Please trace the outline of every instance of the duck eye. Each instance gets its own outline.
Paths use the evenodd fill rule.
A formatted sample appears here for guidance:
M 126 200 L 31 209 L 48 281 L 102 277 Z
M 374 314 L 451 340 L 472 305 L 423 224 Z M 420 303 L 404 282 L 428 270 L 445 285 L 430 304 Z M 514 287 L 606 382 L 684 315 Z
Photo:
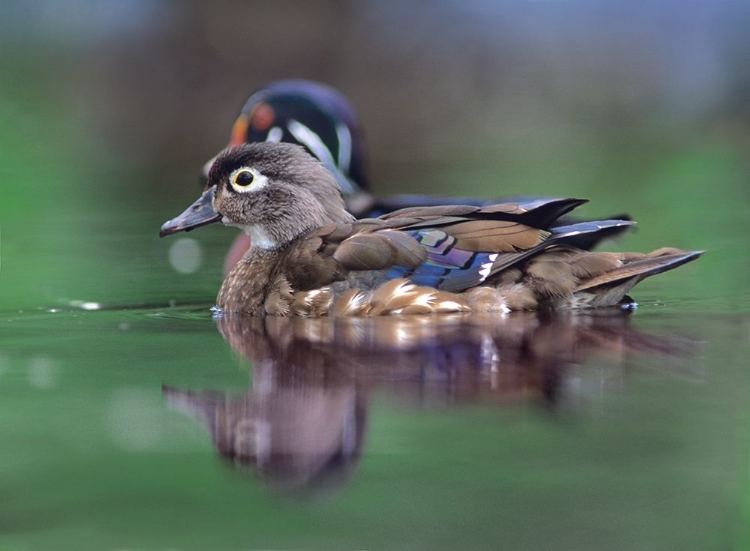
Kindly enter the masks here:
M 233 181 L 234 185 L 242 187 L 246 187 L 252 184 L 254 180 L 254 175 L 252 172 L 245 170 L 239 172 L 234 176 Z

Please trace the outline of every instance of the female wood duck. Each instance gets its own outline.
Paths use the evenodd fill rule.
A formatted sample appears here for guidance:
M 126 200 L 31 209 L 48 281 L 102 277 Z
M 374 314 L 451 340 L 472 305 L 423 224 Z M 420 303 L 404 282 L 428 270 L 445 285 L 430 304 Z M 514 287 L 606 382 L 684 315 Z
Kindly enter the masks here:
M 357 218 L 373 218 L 405 207 L 434 206 L 448 203 L 482 206 L 503 202 L 518 202 L 518 199 L 492 199 L 472 197 L 437 197 L 421 195 L 395 195 L 376 199 L 370 194 L 364 159 L 364 149 L 355 111 L 349 101 L 340 93 L 329 86 L 305 80 L 284 80 L 271 83 L 251 95 L 244 105 L 232 128 L 229 146 L 258 142 L 282 142 L 299 144 L 318 159 L 336 178 L 349 211 Z M 604 239 L 611 238 L 627 230 L 629 226 L 624 225 L 603 229 L 599 232 L 583 234 L 574 239 L 577 247 L 589 250 Z M 225 276 L 250 247 L 249 237 L 242 233 L 235 241 L 225 263 L 224 270 Z M 204 165 L 203 175 L 206 180 L 214 158 Z M 565 225 L 569 220 L 555 221 L 552 225 Z M 619 215 L 614 218 L 629 220 L 628 215 Z M 538 198 L 522 198 L 521 203 Z
M 695 259 L 702 253 L 663 248 L 648 254 L 586 252 L 570 245 L 570 240 L 580 235 L 633 224 L 628 221 L 610 220 L 553 226 L 560 217 L 586 201 L 577 199 L 553 199 L 522 203 L 505 203 L 482 207 L 455 205 L 405 208 L 377 218 L 357 220 L 346 209 L 336 178 L 317 160 L 298 145 L 266 142 L 231 147 L 218 155 L 211 168 L 205 193 L 182 214 L 161 227 L 162 236 L 218 222 L 239 227 L 251 238 L 251 248 L 226 277 L 216 301 L 221 310 L 258 315 L 303 316 L 351 316 L 462 312 L 485 312 L 605 306 L 618 304 L 638 281 Z

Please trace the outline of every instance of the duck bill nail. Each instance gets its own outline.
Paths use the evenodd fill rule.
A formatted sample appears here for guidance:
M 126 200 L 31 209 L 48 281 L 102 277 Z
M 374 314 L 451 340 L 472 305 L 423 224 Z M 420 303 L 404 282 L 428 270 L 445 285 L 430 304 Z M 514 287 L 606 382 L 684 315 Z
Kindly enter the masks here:
M 161 226 L 159 235 L 162 237 L 183 231 L 188 231 L 203 226 L 219 222 L 222 216 L 215 211 L 213 207 L 213 200 L 215 192 L 215 186 L 204 192 L 198 200 L 196 201 L 181 214 L 173 219 L 168 221 Z

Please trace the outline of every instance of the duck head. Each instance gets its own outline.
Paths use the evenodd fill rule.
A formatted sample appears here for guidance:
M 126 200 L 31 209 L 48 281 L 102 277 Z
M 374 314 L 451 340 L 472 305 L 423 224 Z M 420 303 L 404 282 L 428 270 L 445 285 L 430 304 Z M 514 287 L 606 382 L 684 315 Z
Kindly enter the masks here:
M 262 142 L 282 142 L 299 144 L 321 161 L 326 168 L 334 175 L 345 196 L 354 195 L 367 188 L 362 151 L 355 112 L 350 103 L 339 92 L 327 86 L 306 80 L 286 80 L 273 82 L 252 94 L 244 105 L 232 128 L 229 146 L 238 146 L 245 143 Z M 207 179 L 215 157 L 204 165 L 203 176 Z
M 253 246 L 265 249 L 278 249 L 309 230 L 329 224 L 350 222 L 355 218 L 347 212 L 336 178 L 317 160 L 310 155 L 300 145 L 262 142 L 228 148 L 217 156 L 209 172 L 207 187 L 202 196 L 179 216 L 161 226 L 160 237 L 183 231 L 189 231 L 198 227 L 220 222 L 226 225 L 241 227 L 252 239 Z

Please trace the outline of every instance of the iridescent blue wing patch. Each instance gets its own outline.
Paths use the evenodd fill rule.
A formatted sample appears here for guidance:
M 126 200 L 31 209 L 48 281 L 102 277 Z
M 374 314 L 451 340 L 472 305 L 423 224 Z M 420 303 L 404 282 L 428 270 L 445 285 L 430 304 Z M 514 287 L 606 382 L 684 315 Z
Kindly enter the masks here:
M 476 252 L 468 251 L 456 247 L 456 239 L 444 231 L 437 229 L 426 229 L 422 230 L 408 230 L 404 232 L 416 239 L 427 252 L 427 260 L 416 268 L 410 269 L 400 266 L 393 266 L 385 275 L 386 279 L 407 278 L 417 285 L 427 286 L 450 292 L 459 292 L 482 283 L 490 274 L 494 262 L 497 258 L 498 253 Z

